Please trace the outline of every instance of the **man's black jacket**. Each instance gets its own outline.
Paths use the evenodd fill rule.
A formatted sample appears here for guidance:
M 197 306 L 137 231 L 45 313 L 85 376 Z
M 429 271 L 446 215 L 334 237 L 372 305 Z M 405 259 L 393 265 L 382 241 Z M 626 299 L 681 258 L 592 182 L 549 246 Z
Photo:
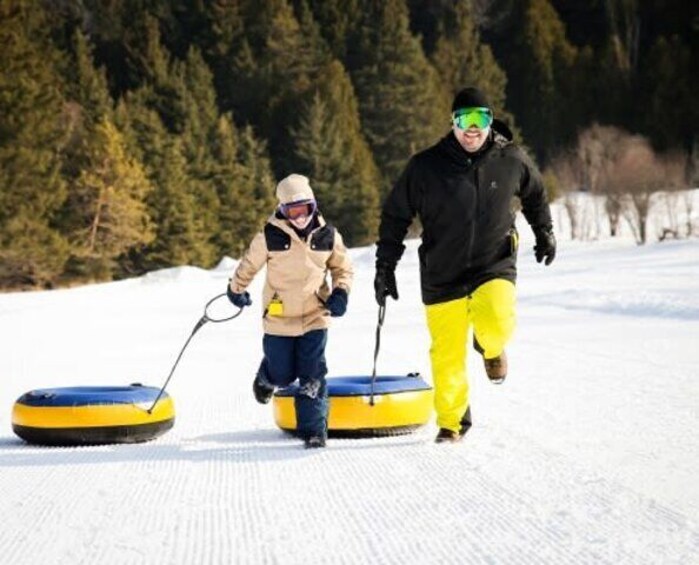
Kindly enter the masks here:
M 539 173 L 535 165 L 512 141 L 512 134 L 502 122 L 494 120 L 490 139 L 478 153 L 465 152 L 451 131 L 435 145 L 413 156 L 385 202 L 382 212 L 376 261 L 393 266 L 398 262 L 405 248 L 402 242 L 415 215 L 419 216 L 422 226 L 422 243 L 419 249 L 422 295 L 424 304 L 434 304 L 464 297 L 489 280 L 501 277 L 515 282 L 517 243 L 513 197 L 520 197 L 524 217 L 533 228 L 551 225 L 551 215 Z

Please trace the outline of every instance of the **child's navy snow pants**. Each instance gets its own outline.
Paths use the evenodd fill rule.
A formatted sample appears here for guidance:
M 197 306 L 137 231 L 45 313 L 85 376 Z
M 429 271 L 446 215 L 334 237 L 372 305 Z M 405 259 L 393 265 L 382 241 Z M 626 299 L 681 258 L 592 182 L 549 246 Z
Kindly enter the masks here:
M 263 345 L 264 356 L 259 371 L 264 380 L 277 387 L 286 387 L 298 378 L 300 387 L 295 399 L 295 408 L 299 435 L 304 438 L 315 435 L 327 436 L 328 397 L 325 377 L 327 373 L 325 354 L 325 348 L 327 341 L 327 329 L 309 331 L 304 335 L 292 337 L 264 334 Z

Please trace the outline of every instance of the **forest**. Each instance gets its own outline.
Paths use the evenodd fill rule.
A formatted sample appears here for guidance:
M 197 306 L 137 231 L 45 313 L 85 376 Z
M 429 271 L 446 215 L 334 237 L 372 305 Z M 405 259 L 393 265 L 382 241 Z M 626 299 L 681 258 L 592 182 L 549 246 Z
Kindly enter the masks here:
M 615 235 L 621 217 L 634 217 L 638 243 L 648 240 L 644 220 L 654 195 L 699 185 L 699 124 L 697 43 L 699 36 L 698 3 L 671 0 L 0 0 L 0 289 L 49 288 L 135 276 L 154 269 L 184 264 L 210 268 L 225 256 L 238 257 L 275 208 L 275 182 L 294 171 L 309 176 L 323 214 L 340 229 L 350 247 L 375 241 L 382 201 L 411 155 L 449 133 L 451 97 L 464 86 L 478 86 L 487 94 L 497 117 L 505 121 L 541 168 L 550 198 L 561 198 L 572 207 L 576 193 L 589 192 L 602 197 L 610 235 Z M 678 237 L 697 235 L 691 223 L 670 235 Z

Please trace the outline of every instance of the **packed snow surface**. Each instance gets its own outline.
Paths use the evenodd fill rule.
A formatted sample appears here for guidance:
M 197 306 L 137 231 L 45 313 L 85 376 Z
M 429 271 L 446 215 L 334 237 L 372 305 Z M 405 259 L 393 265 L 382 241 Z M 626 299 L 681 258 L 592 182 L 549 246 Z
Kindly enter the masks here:
M 522 227 L 517 332 L 509 347 L 510 374 L 503 387 L 490 385 L 475 352 L 469 358 L 474 426 L 460 445 L 434 445 L 435 420 L 415 434 L 394 438 L 330 441 L 326 450 L 307 450 L 275 427 L 270 406 L 256 405 L 250 387 L 261 356 L 260 274 L 251 288 L 255 304 L 230 323 L 205 325 L 193 339 L 168 387 L 178 410 L 175 428 L 158 440 L 146 444 L 50 449 L 25 444 L 11 433 L 11 407 L 28 390 L 53 386 L 146 384 L 160 387 L 209 298 L 223 292 L 236 262 L 227 259 L 211 272 L 189 267 L 154 272 L 138 279 L 64 290 L 0 295 L 0 469 L 0 564 L 379 563 L 567 563 L 699 563 L 699 240 L 667 242 L 639 247 L 629 241 L 561 242 L 557 259 L 550 268 L 535 264 L 527 227 Z M 388 302 L 378 373 L 401 374 L 418 371 L 430 382 L 429 345 L 419 290 L 416 243 L 411 241 L 397 272 L 400 300 Z M 372 296 L 373 248 L 352 250 L 357 273 L 347 315 L 331 328 L 327 355 L 331 375 L 371 374 L 377 309 Z M 214 303 L 213 315 L 233 313 L 225 299 Z

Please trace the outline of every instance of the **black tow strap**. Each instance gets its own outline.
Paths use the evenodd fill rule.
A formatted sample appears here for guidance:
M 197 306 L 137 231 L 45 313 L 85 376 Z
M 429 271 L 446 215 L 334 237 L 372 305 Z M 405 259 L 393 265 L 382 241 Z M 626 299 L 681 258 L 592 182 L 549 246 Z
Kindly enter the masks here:
M 231 320 L 235 318 L 241 314 L 243 309 L 241 308 L 234 314 L 228 317 L 219 319 L 211 318 L 208 314 L 208 309 L 213 302 L 220 298 L 221 298 L 227 295 L 224 293 L 213 297 L 206 305 L 204 309 L 204 313 L 200 320 L 196 324 L 181 350 L 165 382 L 159 392 L 155 400 L 151 406 L 147 411 L 150 414 L 163 394 L 184 352 L 193 337 L 202 326 L 208 322 L 219 323 Z
M 370 406 L 374 406 L 374 388 L 376 377 L 376 372 L 377 360 L 380 348 L 380 335 L 385 316 L 386 308 L 386 304 L 379 306 L 378 317 L 378 321 L 376 329 L 375 347 L 374 354 L 373 368 L 371 382 Z

